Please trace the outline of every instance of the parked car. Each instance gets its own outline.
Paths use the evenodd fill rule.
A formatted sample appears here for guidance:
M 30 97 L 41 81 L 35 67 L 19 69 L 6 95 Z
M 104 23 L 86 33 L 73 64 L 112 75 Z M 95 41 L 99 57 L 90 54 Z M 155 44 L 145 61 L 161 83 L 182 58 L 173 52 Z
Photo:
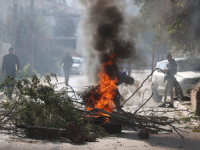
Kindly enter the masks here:
M 191 60 L 184 58 L 177 58 L 175 60 L 177 64 L 177 73 L 175 76 L 177 83 L 175 87 L 176 91 L 174 95 L 177 99 L 182 100 L 183 100 L 187 97 L 190 97 L 190 93 L 191 91 L 199 80 L 200 80 L 200 58 L 194 59 L 196 60 Z M 158 70 L 156 70 L 153 74 L 151 87 L 154 94 L 153 97 L 154 101 L 159 102 L 161 101 L 163 96 L 164 96 L 165 84 L 164 79 L 165 75 L 162 71 Z M 163 61 L 159 62 L 158 61 L 156 69 L 157 68 L 163 69 L 167 68 L 168 61 L 166 60 Z
M 83 65 L 84 59 L 80 57 L 72 57 L 74 63 L 73 64 L 71 70 L 71 74 L 83 74 Z

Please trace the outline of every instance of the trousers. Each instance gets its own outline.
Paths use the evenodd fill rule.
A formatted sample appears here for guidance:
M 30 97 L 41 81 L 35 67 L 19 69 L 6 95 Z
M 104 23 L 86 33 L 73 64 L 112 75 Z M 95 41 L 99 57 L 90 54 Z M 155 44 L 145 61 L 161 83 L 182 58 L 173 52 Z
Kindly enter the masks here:
M 65 79 L 65 84 L 68 84 L 70 73 L 70 69 L 64 69 Z
M 14 88 L 15 79 L 15 75 L 12 79 L 7 79 L 9 78 L 6 79 L 8 83 L 7 88 L 7 90 L 6 94 L 9 100 L 12 100 L 12 96 Z
M 173 90 L 174 84 L 174 79 L 168 78 L 166 81 L 164 93 L 164 103 L 166 103 L 166 102 L 168 91 L 170 92 L 171 103 L 173 104 L 174 100 Z

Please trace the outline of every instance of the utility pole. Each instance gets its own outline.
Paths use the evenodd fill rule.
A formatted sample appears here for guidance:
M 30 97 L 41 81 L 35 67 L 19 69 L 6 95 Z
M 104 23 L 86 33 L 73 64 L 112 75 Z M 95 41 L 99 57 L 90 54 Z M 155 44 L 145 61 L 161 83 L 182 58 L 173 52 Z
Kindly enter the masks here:
M 30 9 L 30 16 L 31 14 L 30 19 L 30 75 L 33 75 L 33 58 L 34 44 L 34 0 L 31 0 Z
M 152 72 L 155 68 L 154 69 L 155 58 L 155 36 L 154 34 L 153 46 L 152 59 Z
M 12 42 L 12 46 L 14 50 L 15 52 L 16 50 L 16 26 L 17 14 L 18 0 L 13 0 L 13 29 Z

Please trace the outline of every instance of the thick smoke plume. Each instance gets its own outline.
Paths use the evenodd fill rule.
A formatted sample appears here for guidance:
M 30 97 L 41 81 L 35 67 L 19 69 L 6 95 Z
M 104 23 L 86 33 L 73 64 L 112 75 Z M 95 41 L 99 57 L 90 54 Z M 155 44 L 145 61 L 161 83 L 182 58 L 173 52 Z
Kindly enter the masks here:
M 98 80 L 98 73 L 100 69 L 101 64 L 107 62 L 110 58 L 110 56 L 116 56 L 113 59 L 113 65 L 104 69 L 109 76 L 113 76 L 113 74 L 120 70 L 119 66 L 122 65 L 122 60 L 131 58 L 135 60 L 138 58 L 135 46 L 135 41 L 134 43 L 135 38 L 140 31 L 140 30 L 144 30 L 145 26 L 139 19 L 129 16 L 127 12 L 125 11 L 127 6 L 125 0 L 80 0 L 80 2 L 86 9 L 86 14 L 83 20 L 80 24 L 78 32 L 78 35 L 81 35 L 81 39 L 78 42 L 78 48 L 81 49 L 86 58 L 87 62 L 87 70 L 90 77 L 90 80 L 94 82 Z

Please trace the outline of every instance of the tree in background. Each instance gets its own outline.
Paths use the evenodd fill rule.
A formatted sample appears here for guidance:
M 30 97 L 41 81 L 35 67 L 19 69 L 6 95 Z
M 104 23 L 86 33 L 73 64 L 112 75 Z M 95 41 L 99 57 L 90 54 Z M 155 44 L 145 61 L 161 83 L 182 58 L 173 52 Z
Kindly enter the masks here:
M 54 29 L 54 35 L 57 36 L 66 36 L 70 37 L 74 36 L 75 32 L 76 32 L 76 29 L 73 19 L 66 19 L 66 16 L 70 18 L 70 17 L 73 18 L 69 15 L 68 15 L 64 12 L 59 12 L 57 13 L 56 14 L 56 25 Z
M 156 41 L 163 44 L 167 44 L 169 47 L 174 49 L 175 51 L 180 50 L 184 50 L 184 52 L 199 52 L 200 50 L 200 25 L 199 27 L 200 21 L 200 1 L 194 0 L 135 0 L 135 4 L 136 4 L 141 7 L 140 11 L 145 19 L 145 20 L 150 22 L 152 28 L 156 35 Z
M 4 28 L 4 24 L 0 16 L 0 42 L 3 41 L 3 36 Z
M 67 4 L 67 1 L 65 0 L 48 0 L 46 1 L 54 2 L 60 4 Z
M 34 30 L 34 65 L 33 63 L 34 68 L 37 72 L 41 74 L 45 73 L 54 72 L 56 73 L 59 72 L 59 64 L 60 60 L 63 56 L 68 50 L 65 48 L 60 46 L 54 45 L 49 36 L 49 29 L 52 25 L 47 22 L 47 18 L 44 14 L 44 10 L 39 9 L 35 9 L 35 16 L 34 21 L 35 19 Z M 21 65 L 21 70 L 25 66 L 29 66 L 30 52 L 30 20 L 30 8 L 28 7 L 24 8 L 20 7 L 18 11 L 18 15 L 16 31 L 16 52 L 15 52 L 19 57 Z M 12 17 L 8 17 L 8 19 L 6 27 L 8 31 L 12 31 Z

